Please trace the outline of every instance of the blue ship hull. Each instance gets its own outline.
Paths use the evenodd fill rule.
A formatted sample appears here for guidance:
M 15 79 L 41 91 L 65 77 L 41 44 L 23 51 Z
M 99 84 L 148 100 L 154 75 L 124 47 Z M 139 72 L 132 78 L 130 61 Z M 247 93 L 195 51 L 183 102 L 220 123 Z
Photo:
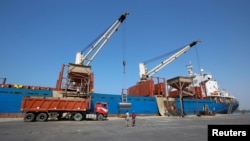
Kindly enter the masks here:
M 233 113 L 239 106 L 239 102 L 237 101 L 232 104 L 232 105 L 224 103 L 217 103 L 213 100 L 197 99 L 183 99 L 183 112 L 185 115 L 196 114 L 197 114 L 204 109 L 204 106 L 205 104 L 208 105 L 208 109 L 216 113 L 223 114 Z M 175 99 L 178 111 L 181 112 L 181 105 L 180 100 L 181 99 L 177 98 Z M 230 105 L 231 107 L 230 111 L 229 112 Z
M 6 88 L 0 88 L 0 114 L 21 114 L 20 110 L 22 98 L 26 96 L 53 97 L 53 90 L 36 90 L 28 89 Z M 183 99 L 182 104 L 183 102 L 183 114 L 188 115 L 196 114 L 203 109 L 204 104 L 207 104 L 210 110 L 217 112 L 215 113 L 227 114 L 230 107 L 230 104 L 221 103 L 217 103 L 212 100 Z M 140 115 L 159 115 L 159 108 L 157 104 L 157 101 L 155 97 L 133 96 L 127 96 L 127 103 L 131 103 L 130 112 L 134 111 Z M 119 104 L 122 100 L 121 96 L 122 95 L 93 93 L 91 96 L 91 104 L 93 105 L 97 102 L 107 102 L 109 106 L 109 115 L 118 115 L 126 113 L 126 109 L 119 108 Z M 177 112 L 181 112 L 181 106 L 179 98 L 175 98 L 175 104 L 177 108 Z M 240 103 L 236 102 L 231 106 L 231 112 L 234 112 L 238 107 Z M 90 106 L 93 107 L 95 106 Z
M 127 102 L 130 103 L 131 103 L 131 107 L 129 109 L 130 112 L 135 111 L 136 111 L 137 114 L 144 115 L 159 115 L 157 104 L 155 97 L 150 97 L 132 96 L 127 96 Z M 99 101 L 106 102 L 108 103 L 109 109 L 109 114 L 112 115 L 116 115 L 125 114 L 127 109 L 125 109 L 119 108 L 119 104 L 122 100 L 121 95 L 107 94 L 103 94 L 94 93 L 91 97 L 92 104 L 94 105 L 94 103 Z M 93 107 L 92 105 L 91 107 Z
M 7 88 L 0 88 L 0 114 L 20 113 L 20 109 L 22 100 L 23 97 L 28 96 L 45 97 L 52 97 L 53 95 L 53 91 L 49 90 L 39 90 L 25 89 Z

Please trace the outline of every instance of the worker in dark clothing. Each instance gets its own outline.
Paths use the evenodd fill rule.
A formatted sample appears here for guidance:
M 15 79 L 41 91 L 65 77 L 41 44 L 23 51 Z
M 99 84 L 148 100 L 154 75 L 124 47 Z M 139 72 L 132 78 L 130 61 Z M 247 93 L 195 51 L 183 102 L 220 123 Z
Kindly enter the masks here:
M 136 114 L 133 110 L 131 117 L 132 117 L 132 126 L 135 126 Z

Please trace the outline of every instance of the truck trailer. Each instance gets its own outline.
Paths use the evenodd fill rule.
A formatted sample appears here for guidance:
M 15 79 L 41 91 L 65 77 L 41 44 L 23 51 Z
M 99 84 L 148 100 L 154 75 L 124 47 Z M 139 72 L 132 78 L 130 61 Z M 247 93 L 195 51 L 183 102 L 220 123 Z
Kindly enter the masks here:
M 21 108 L 21 112 L 25 113 L 24 114 L 24 121 L 27 122 L 38 121 L 43 122 L 49 120 L 56 120 L 67 119 L 71 120 L 80 121 L 86 119 L 99 120 L 103 120 L 107 118 L 108 116 L 108 104 L 104 102 L 97 102 L 93 104 L 94 108 L 91 108 L 91 99 L 89 98 L 84 99 L 82 98 L 75 98 L 71 99 L 67 98 L 43 97 L 24 97 L 22 100 Z

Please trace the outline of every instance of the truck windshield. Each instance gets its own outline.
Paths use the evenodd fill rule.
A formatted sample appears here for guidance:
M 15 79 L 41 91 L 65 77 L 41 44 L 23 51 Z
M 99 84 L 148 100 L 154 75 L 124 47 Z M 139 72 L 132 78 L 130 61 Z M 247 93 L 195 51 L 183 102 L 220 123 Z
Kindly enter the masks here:
M 107 104 L 102 104 L 102 107 L 106 109 L 107 109 Z

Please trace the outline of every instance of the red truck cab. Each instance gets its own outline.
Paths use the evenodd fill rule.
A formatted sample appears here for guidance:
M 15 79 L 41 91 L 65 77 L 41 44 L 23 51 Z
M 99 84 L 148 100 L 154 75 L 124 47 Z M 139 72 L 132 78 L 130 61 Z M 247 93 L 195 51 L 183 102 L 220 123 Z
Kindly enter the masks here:
M 105 102 L 97 102 L 95 105 L 95 109 L 94 110 L 97 115 L 97 119 L 100 120 L 104 118 L 107 118 L 108 116 L 108 104 Z

